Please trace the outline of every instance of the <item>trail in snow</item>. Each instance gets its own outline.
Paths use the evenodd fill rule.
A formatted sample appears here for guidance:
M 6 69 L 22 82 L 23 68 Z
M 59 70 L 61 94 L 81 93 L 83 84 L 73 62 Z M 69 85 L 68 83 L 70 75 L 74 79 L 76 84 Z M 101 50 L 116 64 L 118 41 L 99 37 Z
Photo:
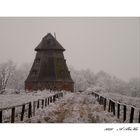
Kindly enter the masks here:
M 26 120 L 25 122 L 36 123 L 115 123 L 120 122 L 116 117 L 111 114 L 113 113 L 109 113 L 103 110 L 103 106 L 99 105 L 96 101 L 94 97 L 92 95 L 88 95 L 84 93 L 67 93 L 62 99 L 58 100 L 54 103 L 50 104 L 47 108 L 43 109 L 40 109 L 37 111 L 35 116 L 31 118 Z

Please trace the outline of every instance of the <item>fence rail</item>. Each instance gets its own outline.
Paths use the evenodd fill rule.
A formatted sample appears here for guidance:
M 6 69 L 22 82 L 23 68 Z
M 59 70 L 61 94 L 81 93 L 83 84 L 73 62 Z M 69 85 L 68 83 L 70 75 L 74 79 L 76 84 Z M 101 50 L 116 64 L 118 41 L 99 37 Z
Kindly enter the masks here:
M 51 96 L 41 99 L 39 99 L 35 101 L 29 102 L 22 104 L 14 106 L 12 106 L 4 108 L 0 108 L 0 123 L 3 123 L 4 121 L 4 117 L 3 119 L 4 113 L 4 111 L 7 110 L 11 110 L 10 121 L 8 122 L 14 123 L 16 118 L 17 113 L 20 117 L 19 121 L 20 119 L 20 121 L 24 121 L 24 119 L 25 117 L 30 118 L 33 116 L 35 116 L 35 113 L 37 109 L 42 108 L 42 109 L 46 107 L 51 103 L 55 102 L 57 98 L 58 99 L 62 97 L 63 97 L 63 93 L 62 92 L 58 92 L 60 93 L 57 93 Z M 16 113 L 16 109 L 19 107 L 21 107 L 21 111 Z M 26 113 L 26 117 L 25 115 Z
M 134 116 L 135 110 L 139 110 L 137 112 L 139 113 L 138 116 L 137 123 L 140 123 L 140 112 L 140 108 L 136 107 L 132 105 L 124 104 L 126 103 L 121 103 L 112 99 L 107 98 L 102 96 L 95 92 L 90 93 L 95 96 L 95 97 L 101 106 L 102 104 L 104 108 L 104 110 L 107 110 L 108 112 L 112 112 L 115 117 L 116 115 L 118 119 L 121 119 L 120 117 L 122 113 L 122 119 L 123 119 L 122 122 L 125 122 L 126 120 L 127 119 L 129 119 L 129 123 L 133 123 L 134 119 Z M 127 117 L 127 112 L 128 110 L 126 109 L 131 108 L 130 111 L 129 118 L 128 118 Z M 122 107 L 123 109 L 121 110 L 120 108 Z

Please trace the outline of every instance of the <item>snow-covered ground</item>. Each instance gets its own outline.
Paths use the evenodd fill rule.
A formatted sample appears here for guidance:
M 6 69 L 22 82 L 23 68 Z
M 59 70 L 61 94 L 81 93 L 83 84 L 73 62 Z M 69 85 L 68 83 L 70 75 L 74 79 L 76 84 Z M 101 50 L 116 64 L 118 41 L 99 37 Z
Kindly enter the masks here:
M 87 92 L 76 93 L 64 92 L 64 97 L 59 99 L 57 99 L 55 103 L 52 103 L 48 106 L 42 109 L 40 108 L 36 110 L 35 116 L 29 119 L 26 117 L 24 118 L 24 122 L 33 123 L 85 123 L 118 123 L 122 122 L 122 115 L 120 116 L 121 120 L 118 120 L 113 114 L 103 110 L 103 106 L 98 103 L 93 95 L 90 94 L 90 90 L 85 91 Z M 45 91 L 42 92 L 40 91 L 37 92 L 27 93 L 24 92 L 20 94 L 10 94 L 0 95 L 0 108 L 6 108 L 12 106 L 21 105 L 29 102 L 36 101 L 39 99 L 43 99 L 47 97 L 55 94 L 55 92 Z M 108 98 L 124 103 L 132 105 L 139 107 L 140 103 L 140 99 L 138 98 L 129 97 L 117 94 L 109 93 L 98 93 L 101 95 Z M 130 112 L 130 108 L 127 108 L 127 118 L 125 122 L 129 122 Z M 4 114 L 3 114 L 6 119 L 6 115 L 10 117 L 11 113 L 10 109 L 9 112 L 5 110 Z M 135 116 L 138 116 L 138 110 L 137 109 L 137 113 L 135 110 Z M 20 106 L 17 110 L 21 113 L 21 108 Z M 121 106 L 121 114 L 123 114 L 123 109 Z M 21 119 L 16 119 L 16 122 L 22 122 L 18 121 Z M 137 122 L 137 119 L 136 121 L 133 122 Z
M 50 104 L 47 108 L 43 109 L 40 109 L 37 111 L 35 116 L 31 118 L 26 120 L 25 122 L 36 123 L 115 123 L 120 122 L 117 118 L 112 115 L 112 113 L 109 113 L 103 110 L 103 106 L 99 105 L 95 99 L 92 95 L 88 95 L 84 93 L 67 93 L 64 97 L 54 103 Z
M 97 92 L 98 94 L 109 99 L 112 99 L 121 103 L 125 103 L 125 104 L 134 106 L 138 108 L 140 108 L 140 98 L 138 97 L 134 97 L 118 94 L 120 93 L 113 93 L 101 92 Z M 90 93 L 93 91 L 97 91 L 93 88 L 90 88 L 85 92 Z
M 31 101 L 35 101 L 39 99 L 42 99 L 51 95 L 55 94 L 55 92 L 51 92 L 47 90 L 45 90 L 43 91 L 34 92 L 26 93 L 25 92 L 18 94 L 1 94 L 0 97 L 0 108 L 6 108 L 12 106 L 21 105 L 27 103 Z

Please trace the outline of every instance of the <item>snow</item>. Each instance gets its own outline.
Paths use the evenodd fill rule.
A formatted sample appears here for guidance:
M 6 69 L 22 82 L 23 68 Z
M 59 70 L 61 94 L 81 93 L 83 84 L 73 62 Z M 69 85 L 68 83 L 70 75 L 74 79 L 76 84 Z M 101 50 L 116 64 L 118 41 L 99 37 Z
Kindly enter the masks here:
M 21 105 L 29 102 L 39 100 L 37 99 L 42 99 L 51 95 L 55 94 L 55 92 L 51 92 L 47 90 L 43 90 L 45 91 L 32 92 L 28 93 L 23 92 L 19 94 L 0 94 L 0 108 L 6 108 L 12 106 Z
M 100 105 L 92 94 L 90 94 L 93 89 L 88 89 L 87 91 L 83 92 L 78 92 L 74 93 L 63 91 L 64 95 L 64 97 L 56 100 L 56 102 L 52 103 L 48 106 L 42 109 L 43 108 L 36 109 L 35 116 L 34 116 L 30 118 L 25 117 L 23 121 L 19 121 L 18 116 L 16 118 L 16 122 L 21 123 L 73 123 L 121 123 L 123 119 L 123 106 L 121 106 L 121 111 L 120 120 L 118 120 L 116 116 L 114 116 L 112 112 L 104 111 L 103 106 L 104 105 Z M 36 101 L 39 99 L 43 99 L 47 97 L 55 94 L 55 92 L 51 92 L 46 90 L 47 91 L 42 91 L 27 93 L 23 92 L 20 94 L 10 94 L 0 95 L 0 108 L 4 108 L 12 106 L 21 105 L 30 102 Z M 103 96 L 120 102 L 138 106 L 140 103 L 138 98 L 129 97 L 122 95 L 111 93 L 103 93 L 99 92 L 99 94 Z M 5 110 L 3 113 L 5 120 L 4 122 L 8 122 L 6 117 L 9 117 L 9 121 L 10 119 L 11 111 L 9 110 L 10 111 Z M 125 122 L 129 122 L 130 112 L 131 108 L 127 108 L 127 117 Z M 138 112 L 139 110 L 135 111 L 135 113 L 134 122 L 138 122 Z M 21 107 L 16 108 L 16 112 L 20 112 L 21 114 Z M 28 105 L 27 108 L 28 110 Z M 20 113 L 19 116 L 20 118 Z
M 107 123 L 120 122 L 116 117 L 111 114 L 113 113 L 109 113 L 103 110 L 103 106 L 99 105 L 95 99 L 92 95 L 88 95 L 84 93 L 66 93 L 64 97 L 54 103 L 50 104 L 47 108 L 43 109 L 40 109 L 36 111 L 36 115 L 33 117 L 29 119 L 25 120 L 25 122 L 36 123 Z
M 97 92 L 97 94 L 98 94 L 109 99 L 112 99 L 118 102 L 132 106 L 134 106 L 138 108 L 140 108 L 140 98 L 138 97 L 133 97 L 119 94 L 119 93 L 104 92 Z M 97 91 L 93 88 L 88 88 L 90 89 L 86 89 L 88 90 L 85 92 L 90 93 L 93 91 Z

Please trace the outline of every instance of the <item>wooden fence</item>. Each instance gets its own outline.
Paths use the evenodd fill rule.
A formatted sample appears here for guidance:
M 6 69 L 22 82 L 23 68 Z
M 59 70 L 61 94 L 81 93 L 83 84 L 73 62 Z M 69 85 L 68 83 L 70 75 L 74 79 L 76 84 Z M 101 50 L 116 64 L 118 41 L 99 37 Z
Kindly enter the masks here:
M 129 119 L 129 123 L 133 123 L 134 119 L 134 114 L 135 110 L 138 110 L 138 116 L 137 123 L 140 123 L 140 108 L 138 108 L 134 106 L 122 103 L 119 102 L 112 99 L 108 99 L 108 98 L 102 96 L 95 92 L 92 92 L 92 96 L 93 94 L 97 100 L 101 106 L 102 104 L 104 108 L 104 110 L 107 110 L 108 112 L 112 112 L 115 117 L 116 115 L 118 119 L 123 119 L 122 122 L 124 122 L 127 120 L 125 119 Z M 127 115 L 128 108 L 130 108 L 129 115 Z M 122 118 L 119 117 L 122 115 Z M 122 110 L 120 109 L 121 107 L 122 109 Z M 128 118 L 126 117 L 130 117 Z
M 0 123 L 3 123 L 4 122 L 3 113 L 6 110 L 11 110 L 10 121 L 8 122 L 14 123 L 16 118 L 16 116 L 17 114 L 21 116 L 19 117 L 20 121 L 23 121 L 25 117 L 30 118 L 33 116 L 35 116 L 35 113 L 37 109 L 42 108 L 42 109 L 46 107 L 51 103 L 55 102 L 57 98 L 58 99 L 62 97 L 63 97 L 63 93 L 61 92 L 59 93 L 58 93 L 54 95 L 47 97 L 43 99 L 39 99 L 36 101 L 34 101 L 23 104 L 15 106 L 11 106 L 6 108 L 0 108 Z M 16 110 L 19 106 L 21 109 L 21 111 L 16 114 Z M 26 117 L 25 115 L 26 112 Z

